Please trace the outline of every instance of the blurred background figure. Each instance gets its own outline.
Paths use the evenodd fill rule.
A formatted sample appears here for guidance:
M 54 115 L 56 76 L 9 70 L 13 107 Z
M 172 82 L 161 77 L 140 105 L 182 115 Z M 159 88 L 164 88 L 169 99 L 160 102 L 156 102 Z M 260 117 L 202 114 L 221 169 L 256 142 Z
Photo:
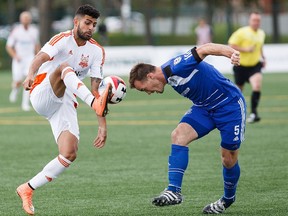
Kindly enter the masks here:
M 16 25 L 11 32 L 7 40 L 6 49 L 8 53 L 12 59 L 12 90 L 9 96 L 10 103 L 15 103 L 17 100 L 17 96 L 21 87 L 22 90 L 22 82 L 26 76 L 28 72 L 29 67 L 36 53 L 40 50 L 39 35 L 38 29 L 35 26 L 31 25 L 32 19 L 30 12 L 25 11 L 20 14 L 20 24 Z M 22 110 L 26 111 L 30 111 L 29 91 L 23 90 L 22 101 L 21 106 Z
M 261 16 L 258 12 L 254 12 L 250 14 L 249 21 L 249 25 L 240 28 L 233 33 L 230 38 L 228 42 L 230 46 L 240 52 L 240 66 L 233 66 L 234 76 L 236 85 L 243 91 L 244 85 L 246 81 L 251 84 L 252 91 L 251 96 L 251 112 L 247 120 L 248 123 L 252 123 L 260 121 L 260 118 L 258 114 L 257 109 L 260 100 L 262 84 L 262 68 L 266 65 L 265 57 L 263 51 L 263 47 L 265 39 L 265 35 L 264 31 L 260 28 L 261 20 Z
M 106 25 L 104 21 L 101 21 L 98 27 L 99 41 L 101 46 L 109 45 L 108 34 L 107 26 Z
M 212 42 L 212 37 L 213 33 L 212 32 L 212 28 L 207 24 L 205 19 L 201 18 L 198 23 L 197 27 L 195 28 L 196 38 L 197 39 L 196 43 L 198 46 L 203 44 Z

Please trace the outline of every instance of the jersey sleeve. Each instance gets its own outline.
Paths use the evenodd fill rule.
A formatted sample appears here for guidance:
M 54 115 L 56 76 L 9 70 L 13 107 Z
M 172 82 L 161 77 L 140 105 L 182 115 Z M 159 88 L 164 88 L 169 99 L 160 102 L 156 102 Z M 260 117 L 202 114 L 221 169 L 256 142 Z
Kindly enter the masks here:
M 56 35 L 49 40 L 42 48 L 41 51 L 46 53 L 52 58 L 59 53 L 60 53 L 63 48 L 65 48 L 65 37 L 64 37 L 61 32 L 60 34 Z
M 103 79 L 104 77 L 103 71 L 103 67 L 105 60 L 105 52 L 103 47 L 98 47 L 97 51 L 95 53 L 94 60 L 90 68 L 90 77 L 98 78 Z
M 17 30 L 16 29 L 18 28 L 14 28 L 9 35 L 6 43 L 7 46 L 12 47 L 15 45 L 16 41 L 16 37 L 15 37 Z
M 186 73 L 186 72 L 191 73 L 191 72 L 198 64 L 197 60 L 196 59 L 193 55 L 192 53 L 192 49 L 186 52 L 186 53 L 179 56 L 170 60 L 170 66 L 173 73 L 173 74 Z

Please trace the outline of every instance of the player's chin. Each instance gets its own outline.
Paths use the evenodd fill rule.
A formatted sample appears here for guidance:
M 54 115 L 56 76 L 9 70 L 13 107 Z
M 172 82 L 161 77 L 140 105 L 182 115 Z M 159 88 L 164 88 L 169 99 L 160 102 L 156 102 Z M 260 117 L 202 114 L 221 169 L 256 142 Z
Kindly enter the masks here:
M 88 41 L 89 40 L 92 38 L 92 34 L 88 33 L 84 34 L 82 36 L 83 39 Z

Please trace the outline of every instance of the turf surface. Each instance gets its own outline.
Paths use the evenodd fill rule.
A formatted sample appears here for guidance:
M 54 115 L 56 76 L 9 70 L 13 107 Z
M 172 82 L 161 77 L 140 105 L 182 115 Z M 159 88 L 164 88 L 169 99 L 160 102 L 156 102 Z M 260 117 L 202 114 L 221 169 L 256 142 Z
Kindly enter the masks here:
M 128 89 L 126 99 L 120 104 L 110 106 L 110 113 L 107 118 L 109 134 L 106 146 L 102 150 L 94 149 L 92 142 L 97 132 L 97 121 L 93 111 L 80 101 L 80 106 L 78 111 L 81 136 L 77 160 L 71 165 L 69 169 L 58 178 L 36 191 L 34 197 L 34 204 L 37 215 L 56 215 L 60 216 L 99 215 L 107 216 L 114 215 L 124 216 L 145 215 L 149 216 L 160 215 L 202 215 L 201 210 L 206 204 L 216 200 L 222 195 L 222 171 L 219 152 L 219 135 L 217 130 L 213 131 L 207 136 L 190 144 L 190 162 L 184 178 L 182 191 L 185 198 L 184 203 L 178 206 L 160 208 L 151 205 L 151 199 L 167 186 L 167 162 L 170 149 L 170 134 L 185 111 L 190 107 L 191 103 L 178 95 L 167 85 L 164 95 L 149 95 Z M 225 212 L 225 215 L 287 215 L 288 182 L 288 87 L 287 83 L 288 74 L 265 74 L 262 96 L 259 111 L 262 118 L 260 123 L 246 125 L 246 141 L 242 144 L 239 158 L 241 169 L 241 175 L 235 204 Z M 9 104 L 8 97 L 10 89 L 11 73 L 0 71 L 0 185 L 0 215 L 14 216 L 25 215 L 21 208 L 20 200 L 15 194 L 15 190 L 18 185 L 28 180 L 37 173 L 52 159 L 57 156 L 57 148 L 48 122 L 34 111 L 22 112 L 20 108 L 20 100 L 15 104 Z M 250 88 L 247 84 L 244 94 L 249 108 L 250 104 Z

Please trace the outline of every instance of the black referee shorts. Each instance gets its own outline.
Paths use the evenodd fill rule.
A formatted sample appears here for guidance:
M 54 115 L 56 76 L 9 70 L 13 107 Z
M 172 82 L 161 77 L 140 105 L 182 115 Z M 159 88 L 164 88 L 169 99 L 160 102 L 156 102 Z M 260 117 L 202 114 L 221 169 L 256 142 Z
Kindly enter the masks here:
M 245 82 L 248 82 L 249 84 L 249 78 L 256 73 L 260 72 L 261 74 L 261 70 L 263 66 L 263 64 L 262 62 L 258 62 L 255 66 L 234 66 L 233 69 L 235 82 L 236 84 L 241 86 L 244 85 Z

